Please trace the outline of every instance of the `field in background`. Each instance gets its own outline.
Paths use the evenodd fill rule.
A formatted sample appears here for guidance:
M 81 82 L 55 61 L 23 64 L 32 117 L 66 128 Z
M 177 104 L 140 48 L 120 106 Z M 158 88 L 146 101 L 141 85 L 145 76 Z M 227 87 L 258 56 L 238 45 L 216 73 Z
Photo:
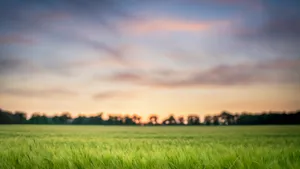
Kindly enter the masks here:
M 138 169 L 147 168 L 176 168 L 180 169 L 189 168 L 247 168 L 251 169 L 264 168 L 276 169 L 289 168 L 300 169 L 300 126 L 228 126 L 206 127 L 202 126 L 192 127 L 187 126 L 183 127 L 176 126 L 160 127 L 128 127 L 120 126 L 116 127 L 108 126 L 57 126 L 29 125 L 2 125 L 0 128 L 0 169 L 13 168 L 20 168 L 24 169 L 39 168 L 55 168 L 59 169 L 66 168 L 109 168 L 113 169 L 134 168 Z

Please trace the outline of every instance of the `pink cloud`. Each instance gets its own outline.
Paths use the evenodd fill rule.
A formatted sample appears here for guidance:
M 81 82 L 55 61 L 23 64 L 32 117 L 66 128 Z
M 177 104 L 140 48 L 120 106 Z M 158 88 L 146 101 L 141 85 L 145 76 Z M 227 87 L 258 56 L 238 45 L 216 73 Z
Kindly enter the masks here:
M 211 29 L 221 25 L 227 24 L 229 22 L 223 21 L 208 21 L 196 22 L 183 20 L 163 19 L 155 19 L 153 20 L 139 21 L 129 24 L 125 24 L 125 29 L 127 29 L 131 31 L 132 32 L 139 34 L 146 34 L 154 32 L 176 32 L 180 31 L 189 32 L 193 32 L 206 31 L 211 30 Z

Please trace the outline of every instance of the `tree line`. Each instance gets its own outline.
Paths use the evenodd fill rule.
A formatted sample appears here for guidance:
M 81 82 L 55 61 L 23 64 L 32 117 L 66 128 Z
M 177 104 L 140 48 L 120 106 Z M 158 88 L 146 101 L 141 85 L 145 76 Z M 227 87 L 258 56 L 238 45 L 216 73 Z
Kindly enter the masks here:
M 291 112 L 270 112 L 252 113 L 248 112 L 238 113 L 232 113 L 224 111 L 219 114 L 215 115 L 206 115 L 201 123 L 200 115 L 188 115 L 187 117 L 181 116 L 176 118 L 173 114 L 168 117 L 160 120 L 158 115 L 152 115 L 148 118 L 146 123 L 141 121 L 142 117 L 138 115 L 127 115 L 123 116 L 119 115 L 108 115 L 108 118 L 103 118 L 104 113 L 100 113 L 94 116 L 89 116 L 80 115 L 76 118 L 72 118 L 70 113 L 63 113 L 59 115 L 52 116 L 48 116 L 44 114 L 36 113 L 32 114 L 32 116 L 28 118 L 26 113 L 18 111 L 12 112 L 0 109 L 0 124 L 62 124 L 85 125 L 149 125 L 153 126 L 160 125 L 254 125 L 277 124 L 275 125 L 284 124 L 300 124 L 300 110 Z

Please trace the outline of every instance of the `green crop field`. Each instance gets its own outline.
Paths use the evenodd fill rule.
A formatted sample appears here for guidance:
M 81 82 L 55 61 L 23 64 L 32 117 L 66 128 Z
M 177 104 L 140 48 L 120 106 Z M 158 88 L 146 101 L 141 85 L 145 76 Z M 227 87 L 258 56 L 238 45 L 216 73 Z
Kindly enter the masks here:
M 27 169 L 38 168 L 55 168 L 59 169 L 68 168 L 109 168 L 113 169 L 134 168 L 138 169 L 149 168 L 176 168 L 180 169 L 189 168 L 247 168 L 251 169 L 266 168 L 274 169 L 291 168 L 300 169 L 300 126 L 229 126 L 203 127 L 205 126 L 191 127 L 187 126 L 181 127 L 177 126 L 143 127 L 85 126 L 64 126 L 22 125 L 2 125 L 0 128 L 0 169 L 13 168 Z

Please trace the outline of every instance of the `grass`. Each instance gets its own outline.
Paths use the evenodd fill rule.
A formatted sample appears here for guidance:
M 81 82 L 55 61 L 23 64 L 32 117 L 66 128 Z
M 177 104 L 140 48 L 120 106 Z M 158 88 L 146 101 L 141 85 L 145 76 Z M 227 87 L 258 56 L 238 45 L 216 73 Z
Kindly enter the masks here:
M 134 127 L 90 126 L 63 126 L 17 125 L 4 125 L 0 127 L 0 169 L 13 168 L 29 169 L 40 168 L 55 168 L 59 169 L 68 168 L 99 168 L 120 169 L 133 168 L 138 169 L 149 168 L 170 168 L 174 169 L 195 168 L 211 168 L 215 169 L 222 168 L 247 168 L 252 169 L 265 168 L 276 169 L 289 168 L 300 169 L 300 126 L 228 126 L 206 127 L 202 126 L 196 127 Z

